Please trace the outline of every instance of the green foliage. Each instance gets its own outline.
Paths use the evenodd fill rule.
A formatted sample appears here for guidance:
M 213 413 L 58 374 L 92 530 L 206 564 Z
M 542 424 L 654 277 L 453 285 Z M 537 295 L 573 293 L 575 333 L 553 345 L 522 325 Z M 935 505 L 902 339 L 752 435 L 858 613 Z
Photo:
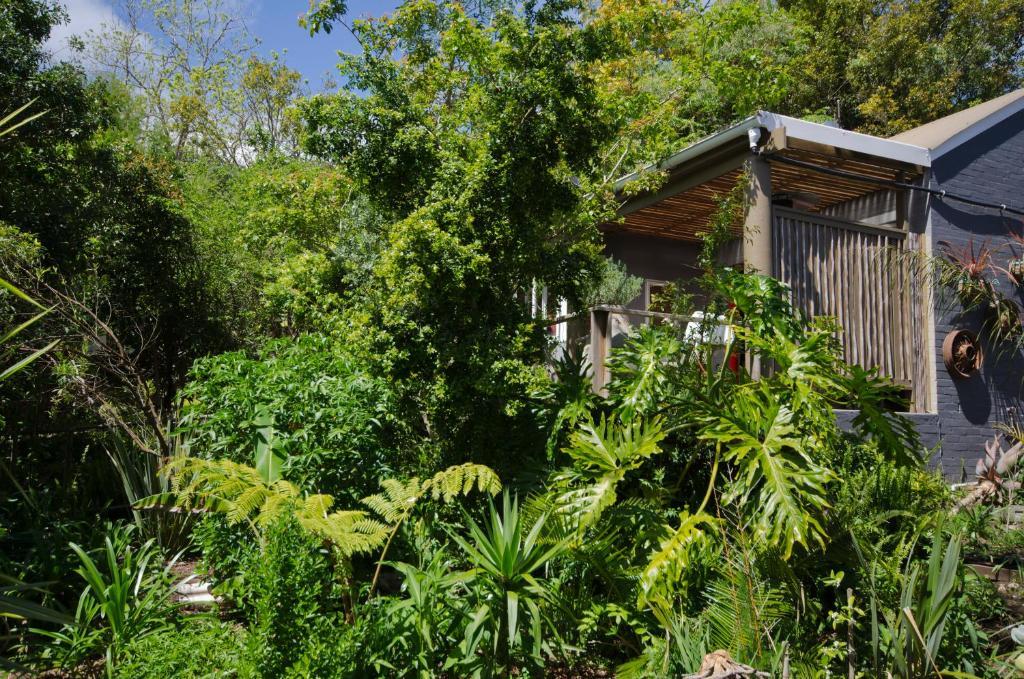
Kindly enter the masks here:
M 694 557 L 694 553 L 708 538 L 708 529 L 714 527 L 716 521 L 702 511 L 692 515 L 684 511 L 679 515 L 679 527 L 668 530 L 657 551 L 652 554 L 648 563 L 641 576 L 641 604 L 657 599 L 670 602 L 672 593 L 685 579 Z
M 762 662 L 776 650 L 772 648 L 775 639 L 782 636 L 778 627 L 791 617 L 793 608 L 785 591 L 758 573 L 747 552 L 742 552 L 723 568 L 723 575 L 709 584 L 707 594 L 709 604 L 704 614 L 710 629 L 709 638 L 713 647 L 728 649 L 733 657 L 743 661 Z
M 10 378 L 55 347 L 60 340 L 55 340 L 46 345 L 33 351 L 26 356 L 18 357 L 12 356 L 12 346 L 17 336 L 39 321 L 50 312 L 21 290 L 4 279 L 0 278 L 0 290 L 17 298 L 35 308 L 38 312 L 25 321 L 10 329 L 6 329 L 0 337 L 0 383 Z
M 269 525 L 263 548 L 250 565 L 246 578 L 251 583 L 254 602 L 255 621 L 249 641 L 252 661 L 261 677 L 283 677 L 300 660 L 311 637 L 319 633 L 341 606 L 330 553 L 292 517 L 283 515 Z
M 642 327 L 631 338 L 623 350 L 613 352 L 606 363 L 612 373 L 612 383 L 609 388 L 609 399 L 624 418 L 628 419 L 638 414 L 656 412 L 657 407 L 668 395 L 672 381 L 669 367 L 683 351 L 683 345 L 677 336 L 653 325 Z
M 219 0 L 121 0 L 116 22 L 112 18 L 79 37 L 89 66 L 133 91 L 148 143 L 183 160 L 199 155 L 219 158 L 222 162 L 246 164 L 266 152 L 295 151 L 295 119 L 287 110 L 303 90 L 301 75 L 286 66 L 277 52 L 265 59 L 256 53 L 258 42 L 248 31 L 242 7 Z
M 541 2 L 410 0 L 385 17 L 347 22 L 345 1 L 311 0 L 304 25 L 314 34 L 344 24 L 362 45 L 341 61 L 342 90 L 303 101 L 300 122 L 290 107 L 302 85 L 280 58 L 251 58 L 249 37 L 219 1 L 131 0 L 143 12 L 90 39 L 94 62 L 116 55 L 119 76 L 90 79 L 77 67 L 46 60 L 42 45 L 63 12 L 48 0 L 11 0 L 0 7 L 0 111 L 47 111 L 0 136 L 0 289 L 1 412 L 18 453 L 3 462 L 2 592 L 4 611 L 50 624 L 48 659 L 70 671 L 105 651 L 110 674 L 304 677 L 537 675 L 592 660 L 625 676 L 686 676 L 713 647 L 773 673 L 788 651 L 797 675 L 843 671 L 851 643 L 864 676 L 931 676 L 948 669 L 985 673 L 982 624 L 1003 614 L 986 585 L 962 573 L 958 540 L 934 531 L 930 553 L 918 538 L 951 503 L 942 480 L 922 470 L 920 441 L 909 421 L 893 413 L 900 391 L 873 372 L 842 364 L 834 323 L 803 318 L 778 280 L 714 267 L 740 216 L 744 181 L 738 181 L 708 225 L 698 263 L 708 287 L 701 329 L 647 326 L 612 353 L 607 394 L 594 394 L 585 359 L 566 355 L 554 384 L 542 366 L 552 342 L 522 300 L 535 285 L 575 305 L 628 302 L 640 293 L 639 280 L 601 255 L 598 225 L 615 219 L 611 181 L 758 109 L 832 114 L 847 125 L 887 134 L 1018 86 L 1023 13 L 1019 0 L 936 3 L 617 0 Z M 127 494 L 135 517 L 206 515 L 192 532 L 217 591 L 235 603 L 240 627 L 175 615 L 160 551 L 117 533 L 97 555 L 74 549 L 86 588 L 69 623 L 65 557 L 51 546 L 92 530 L 97 511 L 128 517 Z M 997 327 L 1017 328 L 1014 307 L 963 266 L 950 281 L 964 300 L 985 306 Z M 522 509 L 509 495 L 480 522 L 458 508 L 472 492 L 498 493 L 498 475 L 480 462 L 501 464 L 527 501 Z M 1019 535 L 996 536 L 981 513 L 960 518 L 978 548 L 1019 547 Z M 0 631 L 4 644 L 37 644 L 19 623 Z M 653 189 L 663 178 L 656 165 L 623 190 Z M 835 407 L 857 410 L 849 433 L 837 426 Z M 307 154 L 333 164 L 291 157 L 300 136 Z M 110 493 L 110 463 L 125 486 Z M 44 441 L 34 434 L 56 429 L 73 431 Z M 210 68 L 193 68 L 204 45 Z M 96 426 L 117 427 L 116 441 Z
M 384 493 L 363 498 L 363 503 L 377 514 L 377 518 L 358 510 L 330 511 L 334 503 L 333 496 L 303 494 L 295 485 L 276 476 L 273 466 L 255 468 L 225 460 L 208 461 L 197 458 L 179 458 L 167 464 L 166 472 L 172 475 L 172 493 L 147 498 L 143 504 L 149 506 L 172 504 L 189 509 L 197 506 L 206 510 L 223 513 L 229 525 L 248 523 L 254 533 L 265 540 L 269 529 L 277 522 L 288 519 L 325 542 L 345 564 L 355 555 L 368 553 L 380 548 L 381 555 L 369 589 L 369 597 L 373 596 L 388 550 L 399 531 L 421 500 L 428 497 L 448 503 L 475 490 L 495 494 L 502 488 L 498 477 L 490 468 L 469 463 L 443 470 L 424 481 L 414 477 L 405 482 L 389 479 L 381 481 Z M 245 581 L 244 571 L 232 577 L 223 572 L 219 575 L 228 592 L 244 605 L 252 596 L 251 583 Z M 213 558 L 222 567 L 237 567 L 238 557 L 235 550 L 217 547 L 222 538 L 214 527 L 211 532 L 204 532 L 214 548 Z
M 354 189 L 353 183 L 340 169 L 319 163 L 272 156 L 241 168 L 207 160 L 187 164 L 181 181 L 185 212 L 195 226 L 198 248 L 217 298 L 225 302 L 221 312 L 235 340 L 247 344 L 258 343 L 263 336 L 338 329 L 337 315 L 346 291 L 362 282 L 381 248 L 379 218 Z
M 161 506 L 169 501 L 186 509 L 200 507 L 210 511 L 223 512 L 230 524 L 248 523 L 258 534 L 262 534 L 277 521 L 289 516 L 308 531 L 326 540 L 345 557 L 374 550 L 384 542 L 388 526 L 373 520 L 364 512 L 347 510 L 330 512 L 335 500 L 332 496 L 320 494 L 306 495 L 295 485 L 283 479 L 269 481 L 255 468 L 225 460 L 210 461 L 197 458 L 184 457 L 172 461 L 165 467 L 166 473 L 171 474 L 173 493 L 168 496 L 155 496 L 142 501 L 145 506 Z
M 74 570 L 85 582 L 72 623 L 67 624 L 57 631 L 38 630 L 52 640 L 47 652 L 60 667 L 73 667 L 95 655 L 102 655 L 108 668 L 115 667 L 128 644 L 168 628 L 174 607 L 170 600 L 173 584 L 172 570 L 176 558 L 163 565 L 162 555 L 152 539 L 135 548 L 131 544 L 133 533 L 130 528 L 113 527 L 109 530 L 97 559 L 74 543 L 70 545 L 80 560 L 80 566 Z
M 1019 59 L 1024 12 L 1019 0 L 940 3 L 861 0 L 840 3 L 817 0 L 790 0 L 783 2 L 680 3 L 663 0 L 606 0 L 594 5 L 589 17 L 606 50 L 596 70 L 601 104 L 624 130 L 602 149 L 599 162 L 612 178 L 659 161 L 691 142 L 762 109 L 791 115 L 835 119 L 842 127 L 888 136 L 1018 88 L 1022 77 Z
M 385 479 L 381 483 L 384 493 L 363 498 L 363 503 L 379 515 L 387 526 L 389 532 L 373 579 L 370 586 L 370 596 L 372 596 L 381 572 L 381 567 L 393 539 L 421 500 L 429 497 L 446 502 L 450 502 L 473 491 L 475 486 L 478 491 L 496 495 L 501 489 L 500 480 L 492 470 L 484 466 L 468 463 L 440 471 L 431 478 L 421 481 L 414 477 L 403 483 L 393 479 Z
M 587 352 L 578 347 L 568 347 L 562 355 L 554 359 L 552 367 L 554 378 L 538 385 L 531 393 L 536 402 L 535 410 L 540 420 L 546 423 L 549 434 L 546 445 L 547 459 L 552 459 L 568 432 L 575 428 L 576 424 L 587 417 L 596 402 L 596 396 L 593 390 L 592 373 Z
M 949 667 L 943 659 L 944 642 L 951 609 L 963 585 L 963 565 L 960 558 L 961 539 L 955 535 L 946 540 L 940 531 L 936 531 L 928 560 L 925 569 L 921 564 L 909 562 L 903 578 L 898 611 L 886 612 L 879 636 L 883 653 L 896 676 L 908 678 L 929 676 Z M 969 671 L 974 668 L 968 667 L 961 668 Z M 879 624 L 876 617 L 873 624 Z
M 403 596 L 388 602 L 387 616 L 394 621 L 395 629 L 407 632 L 396 636 L 394 645 L 411 658 L 406 672 L 425 679 L 433 676 L 437 668 L 443 666 L 452 650 L 458 643 L 459 623 L 462 616 L 468 614 L 454 594 L 464 592 L 466 582 L 472 579 L 472 573 L 453 571 L 444 553 L 438 552 L 422 568 L 406 563 L 391 564 L 403 577 Z M 402 666 L 392 658 L 390 663 L 396 672 Z
M 547 517 L 541 515 L 529 530 L 516 500 L 505 492 L 500 514 L 491 502 L 488 521 L 483 528 L 467 515 L 466 519 L 470 540 L 456 534 L 451 535 L 473 567 L 466 580 L 476 607 L 469 619 L 461 649 L 460 672 L 471 671 L 486 676 L 510 676 L 513 667 L 521 658 L 537 665 L 543 662 L 542 652 L 558 653 L 559 631 L 552 623 L 547 610 L 553 605 L 554 592 L 549 583 L 535 574 L 566 547 L 563 542 L 545 546 L 539 539 Z
M 558 514 L 568 517 L 570 524 L 582 530 L 596 522 L 604 511 L 617 500 L 616 488 L 629 471 L 636 469 L 661 450 L 658 443 L 665 437 L 659 417 L 646 422 L 638 418 L 622 423 L 615 419 L 608 420 L 603 418 L 599 423 L 583 422 L 573 434 L 565 451 L 573 459 L 573 466 L 560 473 L 554 480 L 555 501 Z
M 800 21 L 815 28 L 807 57 L 800 72 L 806 79 L 795 87 L 796 99 L 809 109 L 824 108 L 845 127 L 888 136 L 1020 87 L 1022 75 L 1019 64 L 1024 8 L 1017 0 L 984 1 L 975 0 L 953 3 L 901 2 L 890 0 L 860 0 L 844 3 L 799 0 L 781 3 Z
M 202 616 L 191 616 L 182 620 L 178 625 L 161 630 L 151 635 L 130 641 L 124 649 L 122 658 L 112 675 L 118 679 L 164 679 L 168 677 L 202 677 L 209 679 L 255 676 L 255 672 L 246 655 L 247 636 L 245 631 L 229 623 L 224 623 Z
M 180 422 L 193 456 L 228 459 L 249 464 L 258 445 L 272 445 L 275 455 L 283 460 L 282 475 L 305 489 L 331 494 L 351 502 L 372 491 L 379 478 L 408 470 L 409 462 L 393 447 L 402 442 L 402 427 L 395 419 L 391 392 L 383 382 L 367 374 L 361 363 L 336 342 L 322 336 L 303 336 L 296 339 L 282 339 L 269 342 L 253 357 L 239 351 L 199 360 L 192 368 L 190 381 L 185 388 Z
M 700 436 L 722 448 L 724 460 L 738 467 L 737 479 L 723 497 L 725 503 L 756 508 L 756 530 L 768 544 L 779 546 L 787 558 L 795 545 L 808 546 L 813 540 L 824 546 L 825 535 L 820 522 L 820 512 L 827 507 L 825 489 L 834 474 L 813 460 L 813 443 L 799 433 L 793 422 L 794 414 L 765 381 L 733 392 L 731 410 L 709 420 Z
M 254 553 L 258 552 L 259 545 L 251 530 L 246 525 L 229 525 L 223 514 L 207 514 L 195 523 L 192 532 L 193 542 L 202 555 L 202 578 L 212 584 L 212 591 L 235 607 L 247 612 L 251 609 L 251 588 L 245 581 L 245 565 Z
M 366 50 L 344 58 L 340 67 L 349 89 L 336 95 L 313 97 L 305 106 L 308 152 L 341 162 L 377 210 L 386 217 L 385 246 L 365 288 L 366 331 L 378 369 L 393 382 L 404 407 L 422 421 L 422 431 L 449 455 L 484 462 L 497 461 L 518 438 L 496 441 L 487 433 L 496 429 L 519 429 L 527 413 L 521 395 L 538 376 L 530 366 L 541 358 L 546 338 L 530 320 L 528 308 L 511 302 L 533 283 L 546 286 L 553 297 L 577 298 L 580 284 L 599 263 L 594 219 L 605 212 L 578 181 L 586 176 L 592 153 L 608 133 L 589 70 L 593 57 L 587 30 L 579 27 L 572 11 L 581 3 L 560 1 L 516 11 L 502 8 L 506 3 L 485 3 L 474 13 L 459 2 L 406 2 L 389 16 L 357 22 L 351 26 Z

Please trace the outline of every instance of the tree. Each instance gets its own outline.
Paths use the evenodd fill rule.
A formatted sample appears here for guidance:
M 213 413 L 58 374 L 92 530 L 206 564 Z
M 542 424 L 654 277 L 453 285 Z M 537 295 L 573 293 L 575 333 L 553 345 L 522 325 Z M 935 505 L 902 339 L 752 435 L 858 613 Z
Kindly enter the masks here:
M 822 2 L 818 0 L 790 0 L 779 3 L 814 31 L 810 50 L 793 89 L 792 102 L 807 110 L 824 110 L 845 127 L 883 135 L 894 134 L 1018 88 L 1024 80 L 1021 58 L 1024 45 L 1024 3 L 1019 0 L 965 0 L 943 3 L 914 0 L 845 0 L 841 2 Z
M 392 16 L 358 23 L 352 28 L 365 49 L 360 55 L 346 56 L 340 65 L 348 90 L 312 99 L 304 106 L 309 152 L 339 162 L 386 221 L 384 247 L 363 291 L 364 333 L 379 371 L 394 382 L 408 411 L 421 417 L 422 433 L 458 456 L 493 448 L 494 428 L 510 432 L 500 446 L 514 446 L 517 429 L 509 426 L 524 413 L 521 397 L 545 346 L 543 333 L 519 299 L 532 284 L 547 285 L 552 296 L 574 298 L 587 271 L 596 268 L 598 204 L 584 195 L 592 154 L 610 130 L 601 115 L 590 69 L 594 59 L 589 32 L 576 21 L 576 2 L 529 3 L 521 13 L 500 9 L 471 15 L 457 2 L 419 1 L 403 4 Z
M 240 3 L 233 0 L 121 0 L 118 7 L 121 20 L 85 35 L 86 55 L 93 65 L 117 79 L 142 98 L 145 110 L 145 128 L 167 143 L 177 158 L 201 151 L 228 162 L 245 163 L 270 150 L 294 150 L 294 121 L 285 113 L 303 87 L 300 75 L 283 64 L 278 53 L 265 60 L 254 54 L 256 42 L 248 32 Z
M 0 6 L 0 54 L 5 61 L 1 100 L 31 100 L 46 114 L 0 139 L 0 274 L 52 311 L 18 336 L 22 355 L 60 339 L 53 351 L 0 386 L 0 414 L 19 454 L 11 461 L 10 478 L 18 480 L 2 490 L 6 517 L 19 540 L 3 547 L 12 559 L 37 546 L 22 537 L 62 517 L 94 516 L 113 498 L 128 492 L 128 478 L 112 474 L 104 450 L 114 457 L 122 443 L 138 477 L 146 477 L 174 448 L 168 432 L 178 391 L 195 357 L 224 348 L 225 340 L 193 233 L 177 199 L 172 166 L 163 158 L 145 154 L 135 144 L 134 112 L 124 89 L 106 80 L 89 81 L 79 67 L 49 61 L 43 47 L 52 23 L 63 18 L 52 3 L 26 0 Z M 50 580 L 61 556 L 54 554 L 32 560 L 25 575 Z M 1 301 L 4 326 L 20 324 L 32 311 Z
M 682 148 L 691 140 L 704 136 L 761 109 L 788 110 L 789 94 L 795 86 L 808 45 L 809 28 L 773 3 L 745 0 L 709 3 L 672 0 L 609 0 L 596 4 L 587 17 L 596 33 L 603 37 L 607 51 L 595 70 L 603 105 L 623 129 L 602 151 L 604 169 L 614 178 L 658 160 Z
M 198 160 L 183 166 L 179 183 L 187 216 L 195 228 L 198 252 L 208 274 L 207 282 L 223 305 L 219 313 L 238 345 L 257 345 L 264 337 L 313 332 L 329 333 L 338 324 L 337 317 L 346 291 L 364 277 L 362 270 L 372 265 L 380 248 L 378 218 L 355 191 L 352 180 L 339 168 L 322 163 L 271 156 L 241 168 L 214 160 Z

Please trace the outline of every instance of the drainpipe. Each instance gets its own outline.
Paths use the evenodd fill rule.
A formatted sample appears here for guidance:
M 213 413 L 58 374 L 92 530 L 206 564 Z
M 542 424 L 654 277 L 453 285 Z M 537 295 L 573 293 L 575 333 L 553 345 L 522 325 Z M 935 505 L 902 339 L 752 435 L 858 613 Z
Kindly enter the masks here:
M 754 271 L 766 275 L 773 275 L 772 254 L 772 208 L 771 199 L 772 193 L 770 165 L 761 154 L 762 142 L 769 136 L 766 129 L 758 127 L 748 130 L 748 137 L 752 154 L 746 165 L 748 180 L 743 243 L 743 257 L 745 271 Z

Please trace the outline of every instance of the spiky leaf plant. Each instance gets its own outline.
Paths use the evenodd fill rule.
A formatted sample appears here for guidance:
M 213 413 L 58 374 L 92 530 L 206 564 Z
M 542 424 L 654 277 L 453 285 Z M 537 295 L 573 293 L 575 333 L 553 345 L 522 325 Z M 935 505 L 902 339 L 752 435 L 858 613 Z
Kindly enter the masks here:
M 466 629 L 461 661 L 454 663 L 483 676 L 512 676 L 513 658 L 518 651 L 525 650 L 532 661 L 539 665 L 542 661 L 542 652 L 549 641 L 557 641 L 561 636 L 545 610 L 554 597 L 550 585 L 537 574 L 552 559 L 566 548 L 566 543 L 544 544 L 540 538 L 547 516 L 541 515 L 529 529 L 516 500 L 505 492 L 500 514 L 491 502 L 488 522 L 482 527 L 466 514 L 469 539 L 454 533 L 450 534 L 473 567 L 472 578 L 465 581 L 478 598 L 477 607 Z

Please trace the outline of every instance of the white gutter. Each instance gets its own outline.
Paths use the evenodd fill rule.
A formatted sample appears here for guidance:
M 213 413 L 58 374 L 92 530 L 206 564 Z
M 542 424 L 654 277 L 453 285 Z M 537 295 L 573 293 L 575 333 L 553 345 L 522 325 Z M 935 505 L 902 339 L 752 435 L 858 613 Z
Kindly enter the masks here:
M 768 112 L 760 111 L 756 117 L 769 132 L 780 127 L 785 128 L 786 138 L 792 138 L 924 167 L 931 167 L 931 154 L 926 148 L 865 134 Z

